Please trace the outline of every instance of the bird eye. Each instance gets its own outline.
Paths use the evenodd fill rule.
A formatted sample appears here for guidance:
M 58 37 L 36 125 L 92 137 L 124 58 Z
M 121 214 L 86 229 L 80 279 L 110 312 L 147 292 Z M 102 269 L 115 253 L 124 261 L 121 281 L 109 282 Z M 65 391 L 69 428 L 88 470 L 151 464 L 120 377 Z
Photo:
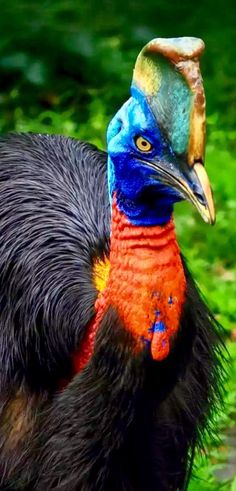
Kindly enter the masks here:
M 152 150 L 153 146 L 150 142 L 143 137 L 141 136 L 137 136 L 135 139 L 135 144 L 139 151 L 146 152 L 148 152 Z

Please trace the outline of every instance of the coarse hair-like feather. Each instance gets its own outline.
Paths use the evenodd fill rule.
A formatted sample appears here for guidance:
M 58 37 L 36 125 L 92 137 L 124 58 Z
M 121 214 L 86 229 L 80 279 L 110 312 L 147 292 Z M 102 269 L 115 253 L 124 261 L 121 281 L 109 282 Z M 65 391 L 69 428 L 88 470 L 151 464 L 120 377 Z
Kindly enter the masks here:
M 115 310 L 110 306 L 98 331 L 94 353 L 85 369 L 74 377 L 62 391 L 58 390 L 60 380 L 72 378 L 71 356 L 77 349 L 87 326 L 94 314 L 94 304 L 97 294 L 92 279 L 92 266 L 97 258 L 109 257 L 110 209 L 107 189 L 106 154 L 88 144 L 60 136 L 34 135 L 12 135 L 0 140 L 0 182 L 1 198 L 0 221 L 0 359 L 1 366 L 0 445 L 0 489 L 94 491 L 163 491 L 187 489 L 195 447 L 202 444 L 204 431 L 211 431 L 211 420 L 215 407 L 220 403 L 223 372 L 221 364 L 223 348 L 218 324 L 202 299 L 183 260 L 187 281 L 187 295 L 179 332 L 169 357 L 161 362 L 151 360 L 148 351 L 134 357 L 131 336 L 125 330 Z

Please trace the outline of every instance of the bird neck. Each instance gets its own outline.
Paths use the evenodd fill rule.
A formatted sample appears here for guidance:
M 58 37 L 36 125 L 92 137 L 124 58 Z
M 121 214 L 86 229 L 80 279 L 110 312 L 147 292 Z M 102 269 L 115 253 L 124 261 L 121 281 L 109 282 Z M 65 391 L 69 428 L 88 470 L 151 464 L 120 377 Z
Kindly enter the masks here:
M 150 184 L 150 179 L 149 170 L 146 176 L 147 168 L 141 172 L 141 166 L 135 166 L 131 157 L 129 162 L 128 156 L 125 160 L 125 165 L 121 165 L 122 160 L 118 159 L 115 165 L 113 161 L 108 155 L 108 185 L 111 202 L 115 198 L 120 210 L 127 218 L 131 224 L 138 226 L 147 226 L 164 225 L 169 221 L 173 212 L 173 203 L 180 199 L 172 189 L 155 180 Z
M 183 306 L 185 298 L 186 282 L 178 244 L 176 238 L 175 227 L 172 218 L 164 225 L 148 226 L 139 226 L 133 225 L 119 207 L 115 196 L 113 197 L 112 208 L 110 254 L 109 269 L 100 265 L 95 267 L 95 283 L 100 291 L 95 305 L 96 315 L 89 327 L 82 343 L 81 347 L 74 360 L 75 372 L 80 371 L 92 355 L 95 337 L 105 311 L 110 306 L 116 309 L 125 328 L 130 331 L 136 341 L 137 352 L 146 347 L 150 350 L 152 358 L 160 361 L 167 357 L 169 353 L 171 341 L 178 331 Z

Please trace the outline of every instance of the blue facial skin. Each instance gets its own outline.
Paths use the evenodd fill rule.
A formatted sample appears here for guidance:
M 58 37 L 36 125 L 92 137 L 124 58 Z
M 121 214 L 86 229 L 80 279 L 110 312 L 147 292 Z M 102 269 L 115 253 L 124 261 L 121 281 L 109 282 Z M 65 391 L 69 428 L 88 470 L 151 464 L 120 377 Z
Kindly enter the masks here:
M 166 224 L 170 219 L 173 209 L 173 204 L 182 199 L 178 191 L 162 183 L 158 178 L 158 172 L 140 160 L 155 163 L 159 163 L 163 166 L 168 162 L 168 168 L 176 169 L 176 159 L 169 145 L 162 135 L 152 112 L 143 96 L 137 89 L 132 89 L 133 96 L 125 103 L 112 120 L 108 127 L 107 138 L 108 160 L 108 180 L 110 199 L 115 191 L 116 193 L 118 205 L 120 209 L 133 225 L 150 226 Z M 153 146 L 152 150 L 148 152 L 139 151 L 135 144 L 136 136 L 141 136 L 149 141 Z

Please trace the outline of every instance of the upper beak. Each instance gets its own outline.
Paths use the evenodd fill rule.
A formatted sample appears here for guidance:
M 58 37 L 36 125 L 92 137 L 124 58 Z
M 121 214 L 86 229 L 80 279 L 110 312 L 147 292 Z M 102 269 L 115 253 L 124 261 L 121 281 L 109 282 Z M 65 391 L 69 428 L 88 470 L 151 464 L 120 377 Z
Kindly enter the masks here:
M 192 166 L 187 165 L 183 166 L 184 170 L 180 171 L 178 167 L 174 164 L 170 164 L 159 162 L 146 162 L 147 165 L 155 170 L 160 181 L 169 186 L 176 189 L 182 196 L 193 204 L 199 212 L 204 221 L 212 225 L 215 223 L 215 210 L 211 187 L 207 174 L 203 165 L 201 162 L 197 162 Z

